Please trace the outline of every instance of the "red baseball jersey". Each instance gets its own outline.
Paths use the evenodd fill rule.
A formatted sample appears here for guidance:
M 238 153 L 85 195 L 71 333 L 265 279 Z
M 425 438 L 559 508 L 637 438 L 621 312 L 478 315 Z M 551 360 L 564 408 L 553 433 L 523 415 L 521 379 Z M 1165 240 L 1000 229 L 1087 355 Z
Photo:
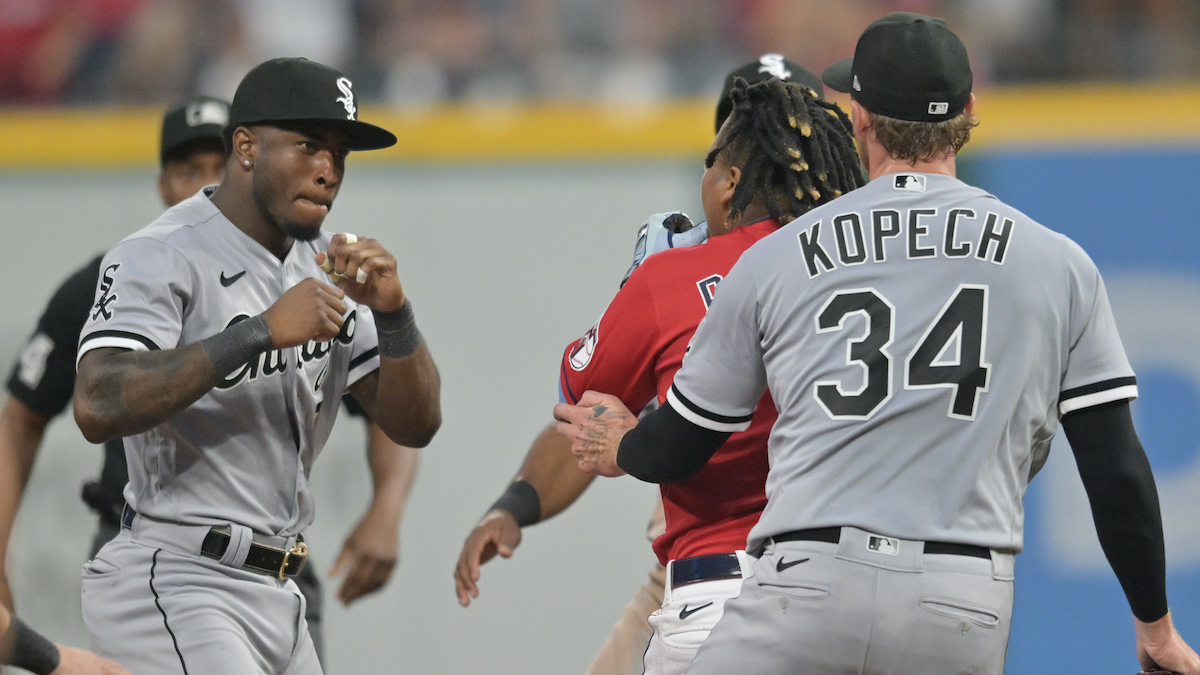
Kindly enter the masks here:
M 709 239 L 700 245 L 663 251 L 650 256 L 630 277 L 594 326 L 581 338 L 567 347 L 560 368 L 560 386 L 562 399 L 574 404 L 589 389 L 617 395 L 631 411 L 639 411 L 653 400 L 663 402 L 694 333 L 704 317 L 718 284 L 747 248 L 780 227 L 776 221 L 764 220 Z M 747 536 L 766 504 L 765 482 L 768 471 L 767 439 L 778 414 L 768 392 L 760 401 L 749 429 L 733 434 L 699 473 L 680 483 L 661 485 L 667 531 L 655 540 L 653 548 L 661 562 L 698 555 L 728 552 L 746 548 Z

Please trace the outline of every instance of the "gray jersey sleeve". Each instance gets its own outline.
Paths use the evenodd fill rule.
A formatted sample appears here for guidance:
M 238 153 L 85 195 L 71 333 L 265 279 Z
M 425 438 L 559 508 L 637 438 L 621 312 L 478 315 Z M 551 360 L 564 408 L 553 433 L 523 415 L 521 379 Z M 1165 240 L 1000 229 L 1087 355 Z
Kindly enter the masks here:
M 191 262 L 167 243 L 149 238 L 134 238 L 120 242 L 103 258 L 94 302 L 82 330 L 76 363 L 88 351 L 106 346 L 132 350 L 172 349 L 178 345 L 184 318 L 193 295 L 196 279 Z
M 1094 264 L 1082 249 L 1072 243 L 1072 257 L 1069 264 L 1071 293 L 1069 353 L 1063 375 L 1059 400 L 1059 414 L 1064 415 L 1075 410 L 1119 400 L 1137 398 L 1136 380 L 1122 345 L 1102 278 Z
M 364 305 L 356 305 L 356 323 L 348 375 L 346 386 L 349 387 L 363 377 L 378 369 L 380 365 L 380 358 L 378 350 L 378 338 L 373 315 L 370 309 Z
M 767 388 L 758 324 L 758 292 L 752 272 L 744 255 L 722 281 L 704 320 L 700 323 L 667 396 L 673 408 L 693 424 L 715 431 L 726 432 L 742 431 L 748 428 L 757 403 Z

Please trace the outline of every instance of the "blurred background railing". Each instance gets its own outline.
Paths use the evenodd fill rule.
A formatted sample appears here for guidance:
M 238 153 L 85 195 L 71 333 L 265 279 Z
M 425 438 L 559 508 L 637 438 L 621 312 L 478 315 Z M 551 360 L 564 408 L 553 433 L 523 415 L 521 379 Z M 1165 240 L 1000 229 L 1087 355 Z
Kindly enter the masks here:
M 258 62 L 279 56 L 303 55 L 342 69 L 353 79 L 361 101 L 415 109 L 448 102 L 512 103 L 517 101 L 639 103 L 715 95 L 725 71 L 763 52 L 778 52 L 815 70 L 849 54 L 862 27 L 888 10 L 908 10 L 945 17 L 971 49 L 977 83 L 1174 82 L 1200 79 L 1200 3 L 1190 0 L 707 0 L 264 0 L 3 0 L 0 4 L 0 104 L 103 105 L 164 105 L 196 92 L 229 97 L 243 74 Z

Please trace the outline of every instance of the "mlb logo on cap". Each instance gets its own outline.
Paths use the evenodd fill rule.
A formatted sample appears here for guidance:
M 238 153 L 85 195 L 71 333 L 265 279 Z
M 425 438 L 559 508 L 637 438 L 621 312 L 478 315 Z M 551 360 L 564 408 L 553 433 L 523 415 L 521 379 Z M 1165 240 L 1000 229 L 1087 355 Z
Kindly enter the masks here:
M 934 115 L 946 115 L 949 109 L 949 102 L 930 102 L 928 110 L 929 114 Z

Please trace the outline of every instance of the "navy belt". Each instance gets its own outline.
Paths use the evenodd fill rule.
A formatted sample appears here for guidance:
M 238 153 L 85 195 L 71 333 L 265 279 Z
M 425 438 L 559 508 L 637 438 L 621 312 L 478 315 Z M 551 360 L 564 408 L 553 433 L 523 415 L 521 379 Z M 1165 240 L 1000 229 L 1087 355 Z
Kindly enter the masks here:
M 742 571 L 739 558 L 736 553 L 724 553 L 689 557 L 671 561 L 671 587 L 675 588 L 690 584 L 709 581 L 742 578 Z
M 252 542 L 242 567 L 253 572 L 277 577 L 281 579 L 294 577 L 300 574 L 307 560 L 308 550 L 302 536 L 298 536 L 296 545 L 290 551 Z M 232 538 L 230 534 L 213 528 L 206 534 L 201 547 L 201 555 L 211 559 L 220 560 L 226 552 Z M 130 530 L 137 514 L 127 503 L 122 510 L 121 526 Z
M 839 544 L 841 531 L 841 527 L 823 527 L 797 530 L 772 536 L 774 542 L 799 541 L 818 541 Z M 992 554 L 989 549 L 980 546 L 947 542 L 925 541 L 923 551 L 927 554 L 942 554 L 966 556 L 990 559 Z

